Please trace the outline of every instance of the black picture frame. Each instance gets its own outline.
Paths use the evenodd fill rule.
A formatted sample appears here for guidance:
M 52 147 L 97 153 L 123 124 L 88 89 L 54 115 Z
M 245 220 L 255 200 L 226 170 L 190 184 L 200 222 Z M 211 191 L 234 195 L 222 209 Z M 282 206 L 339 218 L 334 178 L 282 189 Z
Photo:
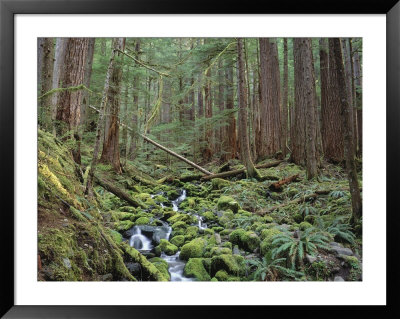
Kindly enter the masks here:
M 0 75 L 0 148 L 2 152 L 0 178 L 3 187 L 2 196 L 1 222 L 2 228 L 0 232 L 2 246 L 0 268 L 1 303 L 0 314 L 6 318 L 121 318 L 132 317 L 136 318 L 183 317 L 217 317 L 224 318 L 229 315 L 242 316 L 256 316 L 258 311 L 263 315 L 283 315 L 296 316 L 310 314 L 310 307 L 291 306 L 284 309 L 280 307 L 250 306 L 237 307 L 227 306 L 86 306 L 16 306 L 14 302 L 14 200 L 14 180 L 15 170 L 14 142 L 14 14 L 119 14 L 124 13 L 151 14 L 227 14 L 231 13 L 260 14 L 303 14 L 307 13 L 324 14 L 386 14 L 387 22 L 386 36 L 387 44 L 387 96 L 386 141 L 387 213 L 387 278 L 381 278 L 387 282 L 387 306 L 364 306 L 319 306 L 312 309 L 312 316 L 316 312 L 321 312 L 326 316 L 354 317 L 356 315 L 369 315 L 387 318 L 399 316 L 397 290 L 399 280 L 395 273 L 395 265 L 394 260 L 398 251 L 398 239 L 395 235 L 398 220 L 396 196 L 398 191 L 397 184 L 399 173 L 398 165 L 399 159 L 400 114 L 399 110 L 400 100 L 399 62 L 400 52 L 400 4 L 398 0 L 380 1 L 367 0 L 290 1 L 258 3 L 252 0 L 237 4 L 206 0 L 194 3 L 189 1 L 173 0 L 169 1 L 157 0 L 54 0 L 50 1 L 36 0 L 0 0 L 0 60 L 1 64 Z

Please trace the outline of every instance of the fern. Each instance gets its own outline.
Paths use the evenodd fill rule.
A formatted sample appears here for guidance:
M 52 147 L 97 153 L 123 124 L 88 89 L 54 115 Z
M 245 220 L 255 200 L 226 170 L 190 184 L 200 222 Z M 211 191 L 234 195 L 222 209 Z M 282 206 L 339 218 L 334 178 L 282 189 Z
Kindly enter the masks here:
M 338 217 L 331 223 L 328 222 L 324 223 L 324 222 L 321 218 L 317 218 L 315 222 L 317 226 L 320 230 L 324 231 L 330 234 L 336 241 L 341 240 L 345 241 L 353 245 L 355 244 L 356 235 L 352 232 L 352 228 L 348 223 L 344 222 L 345 217 Z
M 298 231 L 299 235 L 299 238 L 295 238 L 286 232 L 275 236 L 272 242 L 273 249 L 272 250 L 272 258 L 279 256 L 285 256 L 288 263 L 293 271 L 297 265 L 303 266 L 302 265 L 305 254 L 315 255 L 318 249 L 330 250 L 329 244 L 330 238 L 322 232 L 318 231 L 312 226 L 304 231 Z
M 245 260 L 250 269 L 253 272 L 251 276 L 252 280 L 257 281 L 264 281 L 268 280 L 271 281 L 275 281 L 281 276 L 282 276 L 294 279 L 304 276 L 304 273 L 287 268 L 283 266 L 284 261 L 285 263 L 285 258 L 271 259 L 264 257 L 261 261 L 255 259 Z

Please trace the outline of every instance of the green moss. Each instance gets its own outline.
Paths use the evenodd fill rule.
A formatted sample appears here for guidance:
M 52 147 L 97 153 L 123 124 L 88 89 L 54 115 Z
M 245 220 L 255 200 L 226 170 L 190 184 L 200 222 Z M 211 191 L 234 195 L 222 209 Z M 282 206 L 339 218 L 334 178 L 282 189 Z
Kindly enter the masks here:
M 212 227 L 211 229 L 218 233 L 219 233 L 224 230 L 224 228 L 219 226 L 214 226 L 216 227 Z
M 207 211 L 202 214 L 202 215 L 206 220 L 207 221 L 214 221 L 216 220 L 216 216 L 211 211 Z
M 251 252 L 258 248 L 260 243 L 260 240 L 256 233 L 252 231 L 246 231 L 242 229 L 237 229 L 232 232 L 229 237 L 230 242 L 231 242 L 246 250 Z
M 306 222 L 301 222 L 299 225 L 300 230 L 304 230 L 303 231 L 309 228 L 312 228 L 313 227 L 310 223 Z
M 199 281 L 208 281 L 211 279 L 207 271 L 204 266 L 202 258 L 190 258 L 186 264 L 184 270 L 184 275 L 188 277 L 193 277 L 197 279 Z
M 156 266 L 146 259 L 146 257 L 141 254 L 135 249 L 131 247 L 125 243 L 122 243 L 120 246 L 131 259 L 135 262 L 137 262 L 141 264 L 142 268 L 144 271 L 145 275 L 149 277 L 150 280 L 163 281 L 167 281 L 169 280 Z
M 240 207 L 237 201 L 235 201 L 232 197 L 228 196 L 222 196 L 218 199 L 217 206 L 219 210 L 227 210 L 229 209 L 232 210 L 233 213 L 237 213 Z
M 214 256 L 218 256 L 224 254 L 232 254 L 232 250 L 226 247 L 212 247 L 210 253 L 211 257 Z
M 220 216 L 219 223 L 224 226 L 226 226 L 225 227 L 229 225 L 229 224 L 234 218 L 234 214 L 230 209 L 229 211 L 225 211 L 221 217 Z
M 178 213 L 173 216 L 169 218 L 168 219 L 167 221 L 171 224 L 173 224 L 177 222 L 184 222 L 189 224 L 193 222 L 194 220 L 192 216 L 186 214 L 182 214 Z
M 114 228 L 119 231 L 124 231 L 128 230 L 134 226 L 134 223 L 132 221 L 128 220 L 123 220 L 125 221 L 119 221 L 114 223 Z
M 135 225 L 146 225 L 150 223 L 150 219 L 147 217 L 142 217 L 138 218 L 135 222 Z
M 215 278 L 219 281 L 228 281 L 229 276 L 227 272 L 224 270 L 220 270 L 215 274 Z
M 245 264 L 244 259 L 242 256 L 226 254 L 225 255 L 215 256 L 211 258 L 211 276 L 213 277 L 220 270 L 224 270 L 229 274 L 236 276 L 240 276 L 244 275 L 245 271 Z
M 188 260 L 190 258 L 202 257 L 204 252 L 206 243 L 203 239 L 199 238 L 197 238 L 182 246 L 180 254 L 180 259 L 184 260 Z
M 215 178 L 211 180 L 212 184 L 212 188 L 215 189 L 222 189 L 223 187 L 227 187 L 231 185 L 231 182 L 228 181 L 220 178 Z
M 172 255 L 176 254 L 178 250 L 178 247 L 167 240 L 166 239 L 162 239 L 161 238 L 160 243 L 156 248 L 156 253 L 158 256 L 161 252 L 165 252 L 166 254 L 171 256 Z
M 181 221 L 179 221 L 175 223 L 171 226 L 174 231 L 181 230 L 185 230 L 188 226 L 185 222 Z
M 232 243 L 228 241 L 226 243 L 225 241 L 222 245 L 222 247 L 225 247 L 230 249 L 231 251 L 232 249 Z
M 174 236 L 170 241 L 170 242 L 178 247 L 180 247 L 184 244 L 185 240 L 185 237 L 182 235 L 177 235 L 179 236 Z
M 122 235 L 118 232 L 110 229 L 109 232 L 111 236 L 115 243 L 119 244 L 122 243 L 122 239 L 123 239 Z
M 283 232 L 276 228 L 269 228 L 271 229 L 266 229 L 262 230 L 261 235 L 262 242 L 260 244 L 260 251 L 262 256 L 268 256 L 271 254 L 273 237 Z
M 189 226 L 185 231 L 185 240 L 191 240 L 197 237 L 199 230 L 197 226 Z
M 204 234 L 207 235 L 213 235 L 214 234 L 214 230 L 212 229 L 207 228 L 205 229 L 204 230 Z
M 134 221 L 136 217 L 133 213 L 120 211 L 111 211 L 110 213 L 112 217 L 111 216 L 112 220 L 116 221 L 120 221 L 127 220 Z
M 267 215 L 263 217 L 265 223 L 272 223 L 274 221 L 272 217 Z

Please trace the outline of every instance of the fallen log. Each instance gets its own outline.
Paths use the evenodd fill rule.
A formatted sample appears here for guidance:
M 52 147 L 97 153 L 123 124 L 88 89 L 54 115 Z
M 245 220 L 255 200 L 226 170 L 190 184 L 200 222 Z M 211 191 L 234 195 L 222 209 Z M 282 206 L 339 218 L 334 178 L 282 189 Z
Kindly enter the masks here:
M 332 190 L 318 190 L 313 193 L 296 199 L 291 201 L 270 207 L 264 211 L 261 211 L 257 213 L 258 215 L 262 216 L 266 214 L 270 213 L 277 209 L 293 204 L 299 204 L 304 202 L 311 201 L 318 197 L 320 195 L 325 195 L 329 194 Z
M 270 185 L 269 188 L 270 190 L 275 191 L 277 192 L 282 191 L 282 187 L 285 185 L 298 180 L 299 174 L 298 174 L 291 176 L 281 180 L 277 182 Z
M 245 173 L 246 169 L 244 168 L 242 169 L 241 169 L 215 174 L 207 176 L 203 176 L 202 175 L 201 180 L 210 180 L 214 178 L 224 178 L 238 175 L 244 173 Z M 282 164 L 283 160 L 279 160 L 271 163 L 262 164 L 254 166 L 258 169 L 263 168 L 268 168 L 278 166 L 281 162 Z M 271 179 L 277 179 L 277 177 L 273 176 L 267 176 L 266 180 L 272 177 Z M 264 177 L 261 178 L 264 179 Z
M 127 202 L 131 205 L 135 207 L 147 208 L 144 205 L 133 198 L 122 190 L 116 187 L 107 181 L 100 179 L 96 174 L 95 177 L 95 182 L 108 191 L 114 194 L 114 195 Z
M 132 128 L 125 124 L 121 122 L 119 124 L 124 127 L 128 129 L 128 130 L 137 134 L 141 137 L 147 142 L 159 148 L 177 158 L 181 160 L 200 171 L 205 174 L 208 175 L 212 175 L 212 173 L 208 171 L 196 164 L 182 156 L 165 147 L 158 143 L 152 140 L 146 136 L 140 133 L 135 132 Z M 101 112 L 99 110 L 93 106 L 90 105 L 88 106 L 97 112 Z

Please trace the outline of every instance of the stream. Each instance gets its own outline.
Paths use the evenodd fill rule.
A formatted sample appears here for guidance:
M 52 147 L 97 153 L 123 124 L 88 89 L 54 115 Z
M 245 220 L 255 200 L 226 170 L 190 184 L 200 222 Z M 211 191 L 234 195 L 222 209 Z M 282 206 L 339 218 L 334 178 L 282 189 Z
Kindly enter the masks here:
M 130 231 L 129 245 L 137 250 L 144 255 L 148 255 L 154 252 L 155 247 L 154 242 L 159 242 L 159 239 L 165 239 L 169 241 L 172 230 L 171 226 L 166 222 L 159 219 L 158 220 L 163 226 L 134 226 Z M 161 253 L 160 257 L 168 263 L 168 271 L 171 277 L 170 281 L 192 281 L 195 279 L 186 277 L 183 274 L 185 262 L 179 258 L 180 250 L 174 255 L 169 256 L 163 252 Z M 179 212 L 179 205 L 186 199 L 187 195 L 186 191 L 184 188 L 180 193 L 179 197 L 172 201 L 171 202 L 173 211 Z M 203 221 L 203 217 L 196 214 L 186 213 L 197 218 L 197 226 L 200 231 L 208 227 Z M 165 207 L 162 203 L 160 207 Z M 152 195 L 153 198 L 156 195 Z

